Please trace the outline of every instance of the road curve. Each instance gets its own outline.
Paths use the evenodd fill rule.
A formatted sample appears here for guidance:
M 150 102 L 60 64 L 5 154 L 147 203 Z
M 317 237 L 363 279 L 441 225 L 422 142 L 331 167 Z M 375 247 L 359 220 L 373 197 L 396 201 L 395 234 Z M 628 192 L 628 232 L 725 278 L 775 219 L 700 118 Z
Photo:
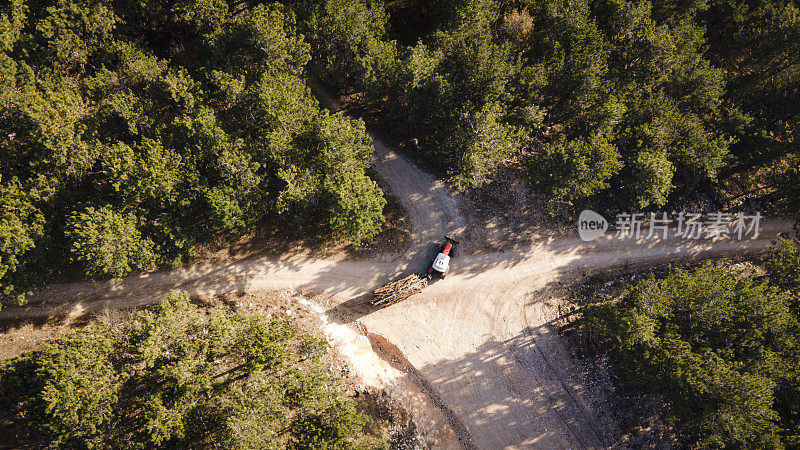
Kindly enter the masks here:
M 375 170 L 406 210 L 412 224 L 412 239 L 406 257 L 416 265 L 412 270 L 421 271 L 427 263 L 426 259 L 432 244 L 441 241 L 444 235 L 460 233 L 465 225 L 465 221 L 459 212 L 454 197 L 441 180 L 423 171 L 406 157 L 393 150 L 375 135 L 371 134 L 375 150 L 374 166 Z

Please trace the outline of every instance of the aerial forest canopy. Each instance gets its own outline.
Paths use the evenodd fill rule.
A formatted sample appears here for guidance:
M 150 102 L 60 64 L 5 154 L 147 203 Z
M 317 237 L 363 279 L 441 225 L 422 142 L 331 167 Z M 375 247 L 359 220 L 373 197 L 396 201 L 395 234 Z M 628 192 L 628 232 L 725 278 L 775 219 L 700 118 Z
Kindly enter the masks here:
M 737 196 L 755 192 L 786 211 L 800 211 L 800 11 L 797 0 L 708 1 L 544 0 L 446 0 L 387 2 L 368 0 L 286 0 L 282 3 L 215 0 L 152 1 L 68 0 L 38 2 L 2 0 L 0 12 L 0 295 L 9 298 L 66 271 L 91 277 L 120 276 L 139 268 L 183 262 L 201 242 L 248 233 L 269 217 L 310 218 L 329 233 L 357 243 L 379 232 L 385 202 L 378 186 L 367 175 L 372 147 L 362 122 L 325 112 L 310 93 L 306 78 L 311 75 L 339 92 L 356 93 L 393 121 L 387 125 L 413 139 L 425 159 L 460 189 L 491 183 L 498 167 L 513 163 L 544 198 L 552 214 L 599 202 L 619 208 L 656 208 L 693 189 Z
M 327 369 L 322 359 L 327 350 L 324 340 L 302 335 L 294 318 L 269 318 L 259 315 L 245 315 L 220 308 L 208 315 L 194 306 L 186 293 L 171 292 L 155 305 L 122 319 L 110 316 L 82 330 L 60 336 L 37 349 L 0 362 L 0 378 L 10 411 L 17 419 L 21 433 L 37 448 L 171 448 L 292 449 L 386 449 L 386 445 L 371 419 L 357 410 L 355 400 L 347 394 L 340 380 Z
M 646 392 L 659 395 L 667 404 L 680 448 L 798 448 L 800 444 L 800 288 L 800 247 L 797 239 L 787 239 L 766 258 L 766 276 L 757 276 L 749 266 L 733 267 L 708 262 L 693 270 L 679 270 L 661 279 L 649 278 L 628 288 L 616 302 L 595 303 L 582 310 L 586 335 L 591 348 L 610 357 L 621 384 L 633 392 Z
M 566 2 L 550 0 L 438 0 L 382 3 L 368 0 L 297 0 L 299 27 L 311 42 L 312 66 L 332 86 L 345 90 L 360 90 L 375 102 L 384 104 L 418 141 L 422 152 L 459 187 L 479 186 L 492 180 L 492 170 L 507 160 L 522 161 L 533 186 L 547 198 L 550 211 L 591 202 L 601 196 L 619 207 L 662 207 L 673 192 L 696 187 L 707 187 L 734 176 L 743 190 L 763 187 L 783 206 L 800 209 L 798 133 L 800 129 L 800 9 L 796 0 L 728 0 L 672 1 L 581 0 Z
M 310 58 L 310 46 L 296 30 L 294 12 L 279 4 L 255 4 L 238 14 L 223 0 L 191 0 L 178 2 L 78 0 L 45 1 L 3 0 L 0 4 L 0 295 L 8 299 L 69 269 L 90 277 L 121 276 L 141 267 L 177 264 L 192 254 L 195 245 L 220 237 L 235 237 L 254 229 L 267 217 L 283 214 L 297 221 L 309 216 L 330 233 L 356 243 L 379 232 L 385 200 L 379 186 L 367 176 L 373 147 L 362 123 L 322 110 L 307 86 L 303 71 Z

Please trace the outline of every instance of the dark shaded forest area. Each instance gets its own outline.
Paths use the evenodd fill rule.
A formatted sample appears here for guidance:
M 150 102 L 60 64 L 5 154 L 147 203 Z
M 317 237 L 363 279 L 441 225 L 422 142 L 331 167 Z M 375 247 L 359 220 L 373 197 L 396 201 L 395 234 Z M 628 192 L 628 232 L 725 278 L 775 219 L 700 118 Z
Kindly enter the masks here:
M 381 2 L 328 0 L 294 3 L 302 31 L 311 43 L 312 67 L 333 86 L 345 91 L 362 91 L 370 101 L 390 110 L 420 143 L 421 151 L 459 187 L 477 186 L 491 181 L 493 169 L 511 159 L 521 160 L 534 187 L 545 196 L 551 211 L 602 200 L 624 207 L 664 206 L 671 194 L 697 188 L 712 190 L 722 179 L 737 185 L 737 194 L 757 191 L 784 207 L 798 208 L 798 155 L 797 138 L 800 107 L 800 11 L 795 1 L 665 1 L 583 0 L 575 2 L 547 1 L 442 0 Z
M 800 240 L 784 240 L 781 247 L 772 250 L 764 265 L 766 275 L 759 275 L 751 268 L 708 262 L 692 270 L 679 270 L 661 279 L 651 278 L 629 286 L 616 300 L 589 305 L 583 312 L 584 330 L 595 356 L 609 355 L 621 385 L 633 392 L 644 392 L 658 396 L 669 404 L 669 420 L 676 445 L 689 448 L 800 448 Z

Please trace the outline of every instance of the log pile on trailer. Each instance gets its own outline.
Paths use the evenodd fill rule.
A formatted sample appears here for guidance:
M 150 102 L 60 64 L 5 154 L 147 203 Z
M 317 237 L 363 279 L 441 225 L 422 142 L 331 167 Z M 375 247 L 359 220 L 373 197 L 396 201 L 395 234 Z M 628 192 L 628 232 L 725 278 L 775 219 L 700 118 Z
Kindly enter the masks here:
M 387 284 L 375 290 L 373 296 L 371 303 L 374 305 L 387 305 L 404 300 L 409 297 L 422 291 L 427 285 L 429 278 L 418 274 L 411 274 L 411 275 Z
M 404 300 L 409 297 L 420 292 L 428 285 L 429 281 L 435 278 L 444 279 L 450 267 L 450 261 L 458 241 L 449 236 L 445 236 L 445 241 L 440 248 L 439 252 L 429 266 L 426 274 L 412 274 L 398 280 L 389 283 L 375 290 L 371 301 L 372 305 L 379 306 L 389 305 Z

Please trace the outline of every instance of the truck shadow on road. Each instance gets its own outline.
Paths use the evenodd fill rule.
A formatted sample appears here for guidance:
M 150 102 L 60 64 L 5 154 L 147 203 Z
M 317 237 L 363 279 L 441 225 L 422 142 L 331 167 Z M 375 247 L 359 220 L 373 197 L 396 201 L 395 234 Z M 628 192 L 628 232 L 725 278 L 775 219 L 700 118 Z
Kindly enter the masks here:
M 735 241 L 716 243 L 692 241 L 646 240 L 623 242 L 610 239 L 586 243 L 577 238 L 548 238 L 547 239 L 509 252 L 466 254 L 460 248 L 452 260 L 450 272 L 445 282 L 434 277 L 426 290 L 412 298 L 423 298 L 433 285 L 441 283 L 452 286 L 453 292 L 462 291 L 466 284 L 475 282 L 490 284 L 524 284 L 528 278 L 546 274 L 556 280 L 562 273 L 601 270 L 617 267 L 635 267 L 657 263 L 661 261 L 700 260 L 730 254 L 748 255 L 764 251 L 770 241 L 739 242 Z M 412 251 L 406 260 L 393 263 L 371 263 L 363 260 L 363 273 L 358 274 L 358 279 L 343 278 L 340 264 L 334 264 L 315 274 L 300 287 L 303 292 L 311 294 L 341 294 L 353 290 L 353 286 L 359 284 L 363 288 L 344 301 L 336 304 L 328 310 L 328 315 L 335 320 L 346 322 L 358 319 L 381 308 L 369 306 L 371 291 L 386 283 L 414 273 L 426 273 L 429 264 L 438 252 L 439 243 L 433 242 Z M 343 260 L 342 265 L 353 264 Z

